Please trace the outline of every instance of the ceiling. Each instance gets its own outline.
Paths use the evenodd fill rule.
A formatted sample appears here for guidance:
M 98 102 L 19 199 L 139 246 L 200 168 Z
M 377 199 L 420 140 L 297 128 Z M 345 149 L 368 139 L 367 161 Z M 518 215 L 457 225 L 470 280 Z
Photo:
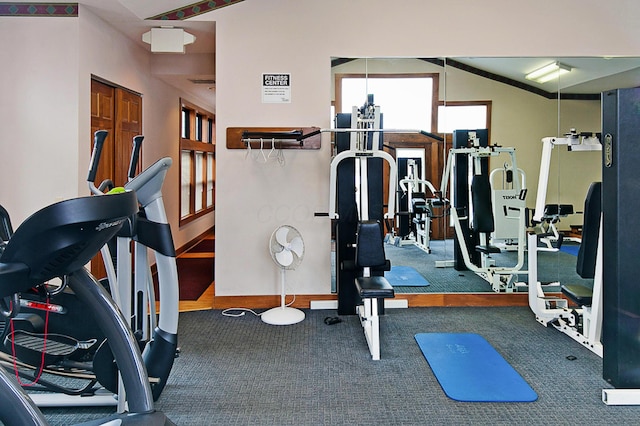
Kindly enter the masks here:
M 550 93 L 593 94 L 598 94 L 607 90 L 640 86 L 640 58 L 622 57 L 609 58 L 595 57 L 528 57 L 492 58 L 469 57 L 465 58 L 455 58 L 455 60 L 469 66 L 519 82 Z M 542 84 L 525 79 L 524 75 L 556 61 L 558 61 L 573 68 L 570 73 L 562 75 L 559 80 L 552 81 Z
M 149 18 L 194 4 L 194 0 L 81 0 L 77 2 L 84 5 L 129 38 L 149 50 L 149 45 L 143 43 L 141 38 L 143 33 L 147 32 L 150 28 L 169 25 L 186 30 L 196 36 L 196 43 L 186 46 L 186 54 L 203 53 L 215 53 L 215 22 L 211 21 L 206 22 L 189 20 L 173 21 L 150 20 Z
M 160 54 L 162 60 L 168 59 L 175 64 L 185 61 L 191 55 L 215 53 L 215 22 L 211 21 L 175 20 L 171 21 L 161 20 L 150 20 L 146 18 L 152 17 L 194 4 L 195 0 L 81 0 L 77 2 L 82 4 L 137 44 L 150 51 L 150 46 L 142 41 L 142 34 L 155 27 L 171 25 L 177 28 L 181 28 L 196 37 L 195 43 L 185 46 L 186 54 Z M 165 74 L 156 76 L 182 91 L 205 99 L 215 93 L 215 69 L 207 73 L 195 74 Z
M 522 58 L 515 57 L 503 58 L 471 57 L 456 57 L 455 61 L 475 69 L 544 91 L 548 93 L 556 93 L 597 94 L 609 89 L 640 86 L 640 58 L 588 58 L 568 57 L 554 58 L 550 57 Z M 195 0 L 81 0 L 77 2 L 84 5 L 133 41 L 146 49 L 150 49 L 149 45 L 142 42 L 142 34 L 159 25 L 172 25 L 183 29 L 196 36 L 196 42 L 186 46 L 186 54 L 215 54 L 215 21 L 173 20 L 148 20 L 150 18 L 195 4 Z M 207 74 L 184 74 L 159 77 L 183 91 L 201 96 L 211 96 L 214 84 L 194 84 L 191 80 L 215 80 L 215 71 Z M 557 60 L 572 67 L 572 72 L 562 76 L 560 82 L 552 82 L 541 84 L 529 81 L 524 78 L 525 74 Z M 224 4 L 231 3 L 226 7 L 234 7 L 234 3 L 243 0 L 224 0 Z M 180 54 L 174 54 L 174 63 L 185 57 Z M 29 1 L 19 0 L 15 3 L 29 3 Z

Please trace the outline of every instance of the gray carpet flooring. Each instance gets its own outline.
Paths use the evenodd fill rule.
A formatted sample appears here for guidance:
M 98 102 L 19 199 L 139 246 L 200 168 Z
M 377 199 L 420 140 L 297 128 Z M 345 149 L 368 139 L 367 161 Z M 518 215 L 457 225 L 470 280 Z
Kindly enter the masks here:
M 521 307 L 498 307 L 494 308 L 429 308 L 389 309 L 381 319 L 381 361 L 371 361 L 358 317 L 344 316 L 339 324 L 326 325 L 323 318 L 336 315 L 335 310 L 306 311 L 308 317 L 299 324 L 288 326 L 269 326 L 252 314 L 237 318 L 226 317 L 216 310 L 181 314 L 179 330 L 181 353 L 157 406 L 178 425 L 539 425 L 636 425 L 640 416 L 640 406 L 608 406 L 601 402 L 601 390 L 608 386 L 601 376 L 601 359 L 563 334 L 536 323 L 529 309 Z M 522 376 L 538 394 L 538 400 L 531 403 L 464 403 L 451 400 L 443 392 L 414 340 L 414 334 L 426 332 L 472 332 L 481 334 Z M 65 425 L 102 416 L 111 409 L 48 409 L 44 412 L 53 425 Z

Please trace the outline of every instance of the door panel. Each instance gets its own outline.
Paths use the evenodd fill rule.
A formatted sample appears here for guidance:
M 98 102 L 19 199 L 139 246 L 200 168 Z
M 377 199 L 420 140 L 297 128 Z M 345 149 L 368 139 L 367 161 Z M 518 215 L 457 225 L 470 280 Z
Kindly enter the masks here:
M 108 134 L 103 147 L 96 176 L 96 186 L 105 179 L 111 179 L 116 186 L 123 186 L 126 182 L 132 148 L 132 137 L 142 134 L 142 99 L 140 95 L 119 87 L 115 87 L 92 79 L 91 84 L 91 133 L 90 137 L 91 145 L 89 149 L 93 149 L 93 135 L 98 130 L 107 130 Z M 91 261 L 91 273 L 99 279 L 107 276 L 100 253 Z M 141 171 L 141 159 L 137 167 L 137 171 Z
M 91 135 L 90 139 L 91 143 L 90 149 L 93 149 L 93 135 L 98 130 L 105 130 L 109 132 L 104 144 L 96 176 L 96 186 L 106 178 L 112 178 L 112 171 L 114 168 L 114 156 L 113 158 L 114 146 L 113 137 L 115 126 L 115 88 L 94 80 L 91 81 Z
M 127 180 L 127 174 L 129 166 L 132 149 L 132 141 L 134 137 L 142 133 L 142 125 L 141 121 L 142 109 L 142 98 L 137 94 L 121 89 L 117 89 L 116 92 L 117 117 L 116 122 L 116 133 L 118 142 L 116 146 L 115 155 L 116 160 L 114 174 L 116 178 L 117 185 L 123 185 Z M 137 166 L 137 173 L 141 170 L 140 161 Z

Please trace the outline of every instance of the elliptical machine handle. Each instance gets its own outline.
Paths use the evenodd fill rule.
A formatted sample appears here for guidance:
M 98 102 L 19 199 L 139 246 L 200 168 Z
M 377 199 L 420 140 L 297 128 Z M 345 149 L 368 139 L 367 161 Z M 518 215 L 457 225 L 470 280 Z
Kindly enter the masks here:
M 133 138 L 133 145 L 128 174 L 129 181 L 130 180 L 135 177 L 136 168 L 139 160 L 139 156 L 142 143 L 144 136 L 138 135 Z
M 97 194 L 102 193 L 97 191 L 99 190 L 95 186 L 95 180 L 100 159 L 102 149 L 107 136 L 108 132 L 104 130 L 99 130 L 94 133 L 94 146 L 92 152 L 88 174 L 87 180 L 92 193 Z

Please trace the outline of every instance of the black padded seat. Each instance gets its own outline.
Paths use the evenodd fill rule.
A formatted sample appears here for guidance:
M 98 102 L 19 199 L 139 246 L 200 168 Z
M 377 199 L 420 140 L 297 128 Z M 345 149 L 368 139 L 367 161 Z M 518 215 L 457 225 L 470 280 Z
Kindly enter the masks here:
M 414 212 L 417 213 L 429 213 L 430 211 L 429 205 L 426 200 L 422 198 L 412 199 L 412 207 Z
M 501 249 L 498 247 L 490 245 L 476 245 L 475 248 L 476 251 L 481 253 L 488 254 L 494 254 L 501 253 Z
M 474 175 L 471 184 L 471 190 L 473 210 L 472 224 L 471 228 L 476 232 L 489 234 L 495 231 L 495 227 L 491 197 L 492 191 L 488 173 L 481 175 Z
M 561 286 L 561 292 L 565 295 L 570 299 L 577 304 L 581 306 L 591 306 L 592 302 L 592 289 L 582 285 L 576 284 L 569 284 Z
M 386 270 L 390 270 L 390 263 L 385 257 L 381 226 L 379 221 L 363 221 L 358 224 L 355 266 L 358 268 L 368 268 L 372 271 L 380 272 Z M 355 282 L 356 286 L 361 298 L 365 299 L 372 298 L 394 298 L 394 292 L 393 288 L 384 276 L 375 275 L 371 276 L 356 277 Z
M 356 286 L 359 293 L 360 297 L 364 299 L 369 298 L 394 298 L 394 290 L 385 277 L 379 276 L 373 276 L 369 277 L 360 277 L 355 280 Z
M 569 204 L 549 204 L 545 206 L 543 215 L 546 217 L 559 216 L 566 216 L 574 213 L 573 205 Z

